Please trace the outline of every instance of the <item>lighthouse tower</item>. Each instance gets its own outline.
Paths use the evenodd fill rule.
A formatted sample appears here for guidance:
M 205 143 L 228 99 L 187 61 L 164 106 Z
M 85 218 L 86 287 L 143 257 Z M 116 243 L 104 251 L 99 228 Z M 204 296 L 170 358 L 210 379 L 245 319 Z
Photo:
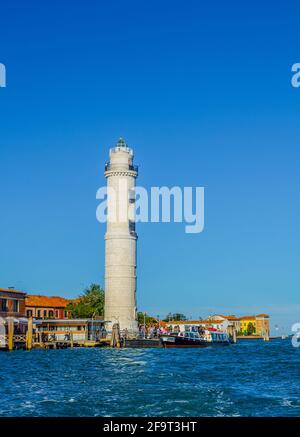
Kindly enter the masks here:
M 134 336 L 138 332 L 136 294 L 136 249 L 137 235 L 135 231 L 134 208 L 135 197 L 134 193 L 135 181 L 138 174 L 138 167 L 133 165 L 133 150 L 127 146 L 124 140 L 120 138 L 116 146 L 110 150 L 109 160 L 105 166 L 105 176 L 107 180 L 107 231 L 105 235 L 105 320 L 108 321 L 107 328 L 110 332 L 114 323 L 119 323 L 121 330 L 127 329 L 129 334 Z

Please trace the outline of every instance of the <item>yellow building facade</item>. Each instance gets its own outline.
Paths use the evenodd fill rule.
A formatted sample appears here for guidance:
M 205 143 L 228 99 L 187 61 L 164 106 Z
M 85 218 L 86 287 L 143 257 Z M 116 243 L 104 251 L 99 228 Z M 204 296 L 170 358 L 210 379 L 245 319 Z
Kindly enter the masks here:
M 240 323 L 240 333 L 243 335 L 254 335 L 258 336 L 269 337 L 270 333 L 269 322 L 269 315 L 265 314 L 259 314 L 257 315 L 240 317 L 239 319 Z

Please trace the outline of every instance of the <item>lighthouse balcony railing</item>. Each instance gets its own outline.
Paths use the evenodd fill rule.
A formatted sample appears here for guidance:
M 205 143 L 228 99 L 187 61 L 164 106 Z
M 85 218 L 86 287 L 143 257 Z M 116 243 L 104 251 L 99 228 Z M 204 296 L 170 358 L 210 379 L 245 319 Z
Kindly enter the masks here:
M 128 169 L 131 171 L 138 172 L 138 166 L 136 165 L 129 165 Z M 110 163 L 106 163 L 105 166 L 105 171 L 110 171 L 112 168 Z

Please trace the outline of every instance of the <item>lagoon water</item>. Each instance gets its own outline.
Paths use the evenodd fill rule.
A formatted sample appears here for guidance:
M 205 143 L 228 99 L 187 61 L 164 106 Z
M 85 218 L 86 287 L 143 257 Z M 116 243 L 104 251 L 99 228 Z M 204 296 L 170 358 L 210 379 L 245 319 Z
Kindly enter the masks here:
M 244 341 L 230 347 L 199 349 L 135 349 L 113 350 L 104 348 L 96 349 L 40 350 L 0 353 L 0 416 L 300 416 L 300 348 L 293 348 L 290 340 L 275 340 L 268 343 L 260 341 Z

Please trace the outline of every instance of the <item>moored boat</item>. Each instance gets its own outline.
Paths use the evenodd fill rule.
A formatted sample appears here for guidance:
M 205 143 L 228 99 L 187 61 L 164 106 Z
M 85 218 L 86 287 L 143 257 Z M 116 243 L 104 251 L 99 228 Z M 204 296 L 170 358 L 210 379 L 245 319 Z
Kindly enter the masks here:
M 159 338 L 163 347 L 168 348 L 176 348 L 180 347 L 185 348 L 196 348 L 209 346 L 209 343 L 200 336 L 198 332 L 181 332 L 177 333 L 164 334 Z
M 220 346 L 229 345 L 231 342 L 228 334 L 224 331 L 219 331 L 212 329 L 208 329 L 204 331 L 203 338 L 208 344 L 209 345 L 216 345 Z
M 228 334 L 224 331 L 220 331 L 212 329 L 206 329 L 199 333 L 198 331 L 188 331 L 184 332 L 174 333 L 165 334 L 160 337 L 160 341 L 162 346 L 168 348 L 182 347 L 186 348 L 191 347 L 197 347 L 220 346 L 225 346 L 231 344 L 230 339 Z

